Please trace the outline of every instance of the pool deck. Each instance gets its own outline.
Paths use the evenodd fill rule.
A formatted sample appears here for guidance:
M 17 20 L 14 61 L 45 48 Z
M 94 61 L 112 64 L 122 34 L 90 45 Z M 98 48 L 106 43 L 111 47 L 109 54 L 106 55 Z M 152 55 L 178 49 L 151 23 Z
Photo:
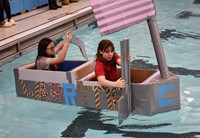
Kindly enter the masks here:
M 77 29 L 91 22 L 95 21 L 94 15 L 91 8 L 89 0 L 81 0 L 78 2 L 74 2 L 67 5 L 63 5 L 63 7 L 56 10 L 49 10 L 48 5 L 47 5 L 19 15 L 13 16 L 13 19 L 16 21 L 17 25 L 9 28 L 0 28 L 0 65 L 20 55 L 28 52 L 36 48 L 37 44 L 41 38 L 45 37 L 49 37 L 55 40 L 56 39 L 64 35 L 68 31 L 72 31 Z

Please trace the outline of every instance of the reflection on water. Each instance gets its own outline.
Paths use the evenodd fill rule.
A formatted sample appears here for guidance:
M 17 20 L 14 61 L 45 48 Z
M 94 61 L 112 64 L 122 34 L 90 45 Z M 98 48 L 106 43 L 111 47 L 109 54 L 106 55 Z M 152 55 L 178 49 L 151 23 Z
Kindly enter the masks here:
M 109 118 L 104 116 L 101 112 L 102 111 L 96 110 L 87 109 L 83 111 L 78 112 L 79 116 L 74 120 L 72 124 L 68 125 L 66 129 L 62 133 L 62 137 L 84 137 L 86 133 L 89 129 L 100 130 L 104 130 L 105 132 L 105 137 L 109 135 L 110 134 L 121 134 L 121 136 L 128 137 L 167 137 L 174 138 L 193 137 L 200 134 L 200 132 L 193 132 L 178 134 L 166 132 L 147 132 L 141 131 L 143 132 L 135 131 L 133 130 L 148 129 L 153 129 L 172 125 L 172 123 L 168 123 L 150 124 L 146 124 L 140 125 L 136 124 L 130 125 L 123 125 L 118 127 L 114 124 L 111 124 L 103 123 L 108 120 L 113 120 L 116 118 Z M 126 131 L 127 129 L 133 131 Z M 103 122 L 102 120 L 103 117 Z

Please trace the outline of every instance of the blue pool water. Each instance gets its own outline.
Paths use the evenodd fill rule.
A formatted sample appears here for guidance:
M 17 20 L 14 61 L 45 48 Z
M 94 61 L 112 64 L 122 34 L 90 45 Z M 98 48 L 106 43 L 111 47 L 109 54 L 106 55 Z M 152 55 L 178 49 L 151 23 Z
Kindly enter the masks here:
M 157 15 L 157 21 L 158 27 L 161 33 L 161 39 L 168 66 L 171 71 L 177 74 L 180 78 L 181 109 L 159 114 L 152 116 L 147 116 L 135 115 L 129 116 L 122 126 L 117 126 L 117 121 L 118 113 L 114 111 L 88 109 L 81 107 L 62 105 L 22 98 L 16 96 L 13 68 L 20 66 L 20 65 L 34 61 L 36 56 L 36 50 L 20 57 L 0 67 L 0 138 L 47 138 L 72 137 L 160 137 L 200 137 L 200 103 L 199 99 L 200 95 L 200 60 L 199 56 L 200 52 L 200 4 L 193 4 L 191 0 L 155 0 Z M 111 39 L 114 43 L 116 48 L 116 52 L 120 53 L 120 40 L 127 38 L 130 40 L 130 49 L 133 59 L 134 66 L 141 66 L 151 68 L 157 67 L 157 63 L 148 28 L 147 23 L 143 22 L 111 35 L 101 37 L 98 29 L 93 25 L 83 27 L 72 33 L 84 41 L 89 59 L 94 59 L 98 42 L 104 38 Z M 81 54 L 76 46 L 70 45 L 66 59 L 83 59 Z

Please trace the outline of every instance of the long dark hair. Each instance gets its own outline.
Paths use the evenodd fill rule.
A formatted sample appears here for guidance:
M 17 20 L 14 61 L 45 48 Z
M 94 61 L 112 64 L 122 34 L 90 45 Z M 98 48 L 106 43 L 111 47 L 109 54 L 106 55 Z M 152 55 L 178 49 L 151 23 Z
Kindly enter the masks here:
M 44 57 L 53 58 L 56 56 L 54 55 L 48 55 L 46 52 L 46 50 L 49 44 L 53 42 L 54 42 L 54 41 L 48 38 L 44 38 L 42 39 L 41 39 L 38 45 L 38 53 L 36 58 L 35 63 L 37 66 L 37 61 L 40 57 Z
M 115 50 L 115 48 L 113 42 L 107 39 L 104 39 L 100 41 L 98 46 L 96 56 L 96 60 L 98 60 L 105 64 L 107 64 L 108 63 L 108 61 L 104 60 L 101 54 L 100 55 L 100 51 L 105 52 L 108 47 L 111 47 L 113 50 L 114 52 Z M 109 61 L 110 64 L 110 61 L 111 63 L 115 61 L 115 53 L 116 55 L 115 51 L 112 59 L 113 60 Z
M 50 56 L 46 53 L 46 50 L 48 46 L 51 42 L 54 42 L 50 39 L 48 38 L 44 38 L 42 39 L 41 39 L 38 45 L 38 51 L 37 58 L 36 59 L 41 56 L 48 57 Z

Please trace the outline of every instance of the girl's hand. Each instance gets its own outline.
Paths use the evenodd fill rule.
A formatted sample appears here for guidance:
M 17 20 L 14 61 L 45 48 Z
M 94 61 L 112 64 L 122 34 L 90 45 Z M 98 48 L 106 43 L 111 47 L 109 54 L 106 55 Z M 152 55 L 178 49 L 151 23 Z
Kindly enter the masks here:
M 126 87 L 125 82 L 125 80 L 121 78 L 119 78 L 116 82 L 116 87 L 118 88 L 122 88 Z
M 67 32 L 66 35 L 66 41 L 70 42 L 72 39 L 73 38 L 70 32 Z
M 129 63 L 131 60 L 131 53 L 129 53 L 128 57 Z

